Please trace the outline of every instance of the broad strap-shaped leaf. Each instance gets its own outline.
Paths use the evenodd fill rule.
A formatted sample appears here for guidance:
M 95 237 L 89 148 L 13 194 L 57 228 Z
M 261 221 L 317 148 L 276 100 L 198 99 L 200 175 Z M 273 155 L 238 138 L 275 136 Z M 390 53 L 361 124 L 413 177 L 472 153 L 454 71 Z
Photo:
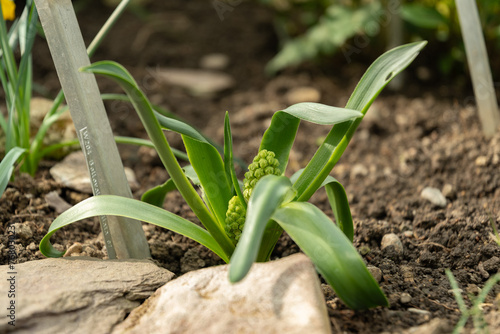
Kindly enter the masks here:
M 166 195 L 170 192 L 177 189 L 172 179 L 168 179 L 167 181 L 162 184 L 152 188 L 147 191 L 142 195 L 141 200 L 146 203 L 157 206 L 157 207 L 162 208 L 165 201 Z
M 326 192 L 338 227 L 341 229 L 351 242 L 353 241 L 354 233 L 353 221 L 346 193 L 344 188 L 340 182 L 331 176 L 329 174 L 320 187 L 325 187 Z M 296 181 L 302 173 L 304 169 L 301 169 L 294 174 L 290 179 L 293 184 Z
M 225 217 L 231 195 L 231 181 L 226 177 L 223 161 L 217 149 L 207 138 L 194 128 L 187 123 L 155 113 L 160 125 L 164 128 L 181 134 L 189 160 L 200 180 L 200 183 L 203 189 L 205 198 L 209 203 L 207 203 L 217 220 L 218 225 L 223 229 Z
M 297 130 L 301 120 L 324 125 L 332 125 L 358 118 L 363 116 L 359 111 L 333 107 L 318 103 L 303 102 L 293 105 L 281 111 L 276 112 L 272 118 L 271 124 L 264 134 L 259 151 L 265 149 L 274 152 L 280 164 L 280 169 L 284 172 L 287 166 L 289 154 L 296 136 Z
M 395 76 L 406 68 L 416 57 L 421 49 L 428 43 L 424 41 L 401 46 L 388 51 L 381 56 L 370 66 L 357 85 L 346 106 L 346 108 L 360 111 L 364 115 L 374 100 L 382 90 Z M 294 185 L 298 192 L 298 201 L 307 201 L 320 186 L 340 158 L 361 121 L 362 117 L 344 122 L 337 124 L 329 133 L 322 144 L 306 167 L 304 171 Z
M 291 202 L 277 209 L 271 219 L 278 222 L 305 254 L 309 256 L 315 265 L 318 271 L 333 288 L 338 296 L 342 299 L 347 306 L 354 309 L 365 309 L 377 306 L 388 306 L 388 301 L 375 280 L 367 269 L 363 260 L 347 237 L 320 209 L 307 202 Z
M 109 61 L 101 61 L 81 69 L 81 71 L 104 75 L 116 81 L 126 93 L 137 112 L 167 171 L 184 199 L 202 223 L 221 246 L 229 257 L 234 250 L 234 245 L 227 236 L 218 220 L 219 212 L 210 212 L 194 188 L 188 180 L 177 161 L 163 132 L 158 119 L 151 104 L 128 71 L 118 63 Z M 208 148 L 214 148 L 184 135 L 187 153 L 202 183 L 205 182 L 205 175 L 201 175 L 200 166 L 200 159 L 210 159 L 202 163 L 216 169 L 202 172 L 211 177 L 217 178 L 218 165 L 222 164 L 220 156 L 217 152 L 218 161 Z M 204 188 L 211 186 L 218 187 L 216 183 L 207 180 L 208 184 L 203 184 Z M 204 155 L 198 158 L 197 154 Z M 217 194 L 222 197 L 223 193 Z
M 165 200 L 166 195 L 170 192 L 177 189 L 172 179 L 168 179 L 167 181 L 162 184 L 157 186 L 150 189 L 144 193 L 141 199 L 142 201 L 156 206 L 162 208 Z M 196 173 L 191 165 L 185 165 L 183 169 L 187 178 L 196 186 L 200 186 L 200 182 L 198 177 Z
M 92 197 L 81 202 L 64 212 L 52 222 L 48 232 L 41 241 L 40 246 L 40 250 L 46 257 L 61 257 L 64 253 L 57 250 L 50 244 L 50 237 L 59 229 L 80 220 L 96 216 L 106 215 L 126 217 L 150 223 L 176 232 L 196 241 L 210 249 L 228 263 L 229 259 L 223 250 L 212 236 L 206 230 L 187 220 L 167 211 L 150 204 L 133 199 L 111 195 L 101 195 Z
M 0 163 L 0 197 L 1 197 L 6 188 L 10 178 L 14 169 L 14 165 L 20 156 L 24 154 L 26 150 L 18 147 L 14 147 L 7 153 Z
M 287 177 L 283 176 L 267 175 L 258 181 L 249 200 L 245 224 L 240 238 L 231 259 L 229 271 L 229 278 L 231 282 L 237 282 L 244 278 L 257 258 L 265 230 L 271 217 L 275 211 L 283 202 L 288 197 L 286 196 L 291 190 L 291 182 Z
M 231 191 L 230 180 L 227 179 L 224 167 L 224 163 L 218 151 L 211 145 L 199 141 L 183 135 L 182 138 L 191 164 L 199 178 L 204 194 L 209 206 L 213 212 L 221 229 L 224 227 L 224 223 L 229 201 L 231 198 Z

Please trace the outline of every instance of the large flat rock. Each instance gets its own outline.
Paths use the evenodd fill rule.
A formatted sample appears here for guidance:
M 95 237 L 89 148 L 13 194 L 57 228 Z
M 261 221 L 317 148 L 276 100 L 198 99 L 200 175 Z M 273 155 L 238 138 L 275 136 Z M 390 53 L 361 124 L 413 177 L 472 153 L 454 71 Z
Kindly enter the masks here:
M 190 272 L 168 283 L 161 288 L 142 305 L 134 310 L 124 322 L 114 328 L 113 334 L 124 333 L 205 333 L 223 334 L 230 333 L 312 333 L 330 333 L 330 327 L 325 304 L 316 272 L 313 265 L 305 255 L 297 254 L 274 262 L 254 264 L 249 274 L 243 281 L 233 285 L 228 280 L 228 265 L 218 266 Z
M 4 310 L 0 322 L 0 333 L 14 332 L 21 334 L 35 333 L 39 334 L 88 333 L 109 333 L 114 325 L 122 321 L 129 312 L 138 306 L 158 288 L 170 280 L 174 275 L 166 269 L 160 268 L 149 260 L 101 260 L 93 258 L 71 257 L 72 258 L 47 259 L 19 264 L 15 264 L 13 270 L 7 265 L 0 266 L 2 275 L 0 286 L 1 295 L 0 302 Z M 9 325 L 5 310 L 13 299 L 15 303 L 15 326 Z M 11 289 L 10 283 L 14 283 L 15 296 L 10 299 L 7 292 Z M 13 281 L 9 282 L 7 278 L 15 277 Z

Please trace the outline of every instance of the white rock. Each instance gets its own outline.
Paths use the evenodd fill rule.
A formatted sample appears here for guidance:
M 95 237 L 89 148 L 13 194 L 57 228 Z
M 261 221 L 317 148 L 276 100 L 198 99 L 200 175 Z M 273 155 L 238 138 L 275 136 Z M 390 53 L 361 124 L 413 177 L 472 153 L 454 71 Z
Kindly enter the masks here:
M 230 88 L 234 85 L 234 79 L 230 76 L 224 73 L 212 71 L 191 69 L 162 68 L 152 72 L 160 82 L 162 82 L 188 89 L 193 95 L 209 96 Z
M 224 70 L 228 65 L 230 61 L 229 57 L 227 55 L 219 53 L 214 53 L 212 54 L 208 54 L 204 56 L 200 59 L 200 67 L 205 69 L 212 70 Z
M 92 194 L 91 182 L 84 156 L 82 151 L 78 151 L 70 154 L 60 163 L 57 164 L 50 169 L 50 173 L 53 178 L 64 186 L 81 192 L 83 193 Z M 131 190 L 134 191 L 138 189 L 139 185 L 136 179 L 135 174 L 132 169 L 125 167 L 125 174 L 129 183 Z
M 97 334 L 110 332 L 113 326 L 122 321 L 127 314 L 173 277 L 173 273 L 158 267 L 149 260 L 101 260 L 93 258 L 72 257 L 61 259 L 48 259 L 28 262 L 14 265 L 14 271 L 6 265 L 0 266 L 0 271 L 6 275 L 0 281 L 0 305 L 9 305 L 14 299 L 16 307 L 16 328 L 8 324 L 9 319 L 4 314 L 0 319 L 0 334 L 15 330 L 17 334 L 90 333 Z M 12 298 L 8 297 L 10 282 L 6 279 L 14 276 L 16 295 Z
M 403 254 L 403 246 L 401 241 L 397 235 L 393 233 L 389 233 L 389 234 L 384 235 L 381 241 L 381 249 L 383 250 L 389 246 L 393 246 L 395 251 L 399 254 Z
M 446 199 L 439 189 L 431 187 L 426 187 L 422 190 L 421 195 L 421 197 L 427 200 L 433 204 L 440 207 L 446 207 L 447 202 Z
M 297 103 L 306 102 L 319 102 L 321 98 L 321 93 L 316 88 L 310 87 L 297 87 L 292 89 L 286 94 L 285 98 L 288 104 L 292 105 Z
M 207 268 L 188 273 L 172 281 L 161 288 L 139 308 L 135 309 L 125 321 L 114 329 L 113 333 L 202 333 L 206 334 L 235 333 L 330 333 L 330 327 L 323 296 L 314 266 L 304 254 L 298 254 L 273 262 L 254 264 L 249 274 L 242 282 L 232 285 L 228 281 L 228 265 Z

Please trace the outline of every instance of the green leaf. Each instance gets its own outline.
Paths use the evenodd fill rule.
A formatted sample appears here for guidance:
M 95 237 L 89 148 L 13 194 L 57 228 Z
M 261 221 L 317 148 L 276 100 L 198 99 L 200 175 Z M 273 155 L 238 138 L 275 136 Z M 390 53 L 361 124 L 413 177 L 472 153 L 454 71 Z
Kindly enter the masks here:
M 436 29 L 440 26 L 445 26 L 449 24 L 449 21 L 438 11 L 434 8 L 422 4 L 414 3 L 412 4 L 404 4 L 401 8 L 401 14 L 403 19 L 419 28 L 432 29 Z
M 331 176 L 329 174 L 320 187 L 325 187 L 326 192 L 338 227 L 341 229 L 351 242 L 353 241 L 354 233 L 353 221 L 346 193 L 344 188 L 340 182 Z M 290 179 L 293 184 L 296 181 L 305 169 L 301 169 L 295 173 Z
M 101 61 L 80 69 L 81 71 L 105 75 L 119 83 L 122 88 L 130 99 L 139 116 L 167 171 L 184 199 L 202 223 L 221 246 L 229 257 L 232 253 L 234 249 L 234 245 L 225 233 L 221 225 L 216 217 L 217 213 L 210 212 L 199 195 L 189 181 L 178 163 L 162 130 L 159 121 L 161 118 L 153 109 L 151 104 L 128 71 L 118 63 L 109 61 Z M 204 144 L 199 141 L 183 136 L 185 142 L 188 155 L 200 179 L 203 184 L 205 176 L 202 177 L 198 166 L 202 163 L 199 161 L 208 157 L 207 164 L 217 169 L 217 164 L 221 164 L 212 152 L 213 150 L 204 151 L 213 146 Z M 219 186 L 216 184 L 211 183 L 203 185 L 204 187 Z M 213 170 L 208 171 L 204 171 L 209 177 Z M 184 123 L 177 121 L 175 124 L 179 125 Z M 217 152 L 218 159 L 221 160 L 220 156 Z M 225 194 L 217 194 L 222 197 Z M 172 122 L 177 120 L 170 119 Z M 199 154 L 202 156 L 195 156 Z
M 281 111 L 276 112 L 272 118 L 271 124 L 264 134 L 259 151 L 265 149 L 274 152 L 280 164 L 280 169 L 284 172 L 288 162 L 289 153 L 294 142 L 298 127 L 301 120 L 324 125 L 332 125 L 358 118 L 364 115 L 358 111 L 341 108 L 333 107 L 318 103 L 305 102 L 293 105 Z
M 280 206 L 286 197 L 287 193 L 291 190 L 291 183 L 287 177 L 283 176 L 267 175 L 258 181 L 249 200 L 246 221 L 240 238 L 231 259 L 229 270 L 229 278 L 231 282 L 237 282 L 244 278 L 250 269 L 252 264 L 256 260 L 266 227 L 275 210 Z
M 365 5 L 359 5 L 354 9 L 339 5 L 335 3 L 328 7 L 324 15 L 316 19 L 316 24 L 307 30 L 305 34 L 286 42 L 282 48 L 278 53 L 266 66 L 266 71 L 270 73 L 274 73 L 286 67 L 298 64 L 306 60 L 313 59 L 322 54 L 331 54 L 335 52 L 349 39 L 362 32 L 370 21 L 377 22 L 382 12 L 380 2 L 375 1 Z
M 229 116 L 226 111 L 224 131 L 224 164 L 226 173 L 226 177 L 231 180 L 232 186 L 235 192 L 239 198 L 242 205 L 243 205 L 246 211 L 247 208 L 247 204 L 240 187 L 240 183 L 237 178 L 235 169 L 234 165 L 233 150 L 231 129 L 230 125 Z
M 115 216 L 120 216 L 147 222 L 173 231 L 194 240 L 210 249 L 228 263 L 229 259 L 214 238 L 205 230 L 191 222 L 165 210 L 141 201 L 123 197 L 111 195 L 100 195 L 85 200 L 64 212 L 54 220 L 40 244 L 40 250 L 46 257 L 61 257 L 64 253 L 57 250 L 50 244 L 50 238 L 58 229 L 80 220 L 96 216 L 106 215 Z
M 311 260 L 315 265 L 318 271 L 333 288 L 338 296 L 342 299 L 347 306 L 354 309 L 364 309 L 379 306 L 388 306 L 388 301 L 376 282 L 366 267 L 363 260 L 345 234 L 319 209 L 310 203 L 302 202 L 291 202 L 277 209 L 271 219 L 276 220 Z
M 370 66 L 357 85 L 345 108 L 361 111 L 364 116 L 372 103 L 382 90 L 393 78 L 407 67 L 417 56 L 420 51 L 428 42 L 424 41 L 404 45 L 388 51 L 381 56 Z M 329 133 L 294 185 L 298 192 L 298 201 L 307 201 L 320 186 L 329 174 L 343 153 L 358 126 L 363 118 L 356 119 L 337 124 Z
M 344 188 L 341 183 L 332 177 L 327 177 L 325 187 L 334 216 L 336 220 L 338 226 L 350 241 L 353 242 L 354 232 L 352 217 L 346 193 Z
M 18 147 L 14 147 L 7 153 L 0 163 L 0 197 L 1 197 L 6 188 L 11 176 L 14 169 L 14 165 L 20 156 L 24 154 L 26 150 Z
M 141 198 L 141 201 L 154 205 L 162 209 L 165 199 L 166 195 L 170 192 L 177 189 L 172 179 L 168 179 L 166 182 L 150 189 L 143 194 Z
M 191 164 L 198 177 L 206 198 L 209 202 L 209 206 L 213 212 L 221 229 L 223 230 L 225 218 L 229 201 L 231 198 L 231 190 L 230 181 L 226 176 L 223 161 L 217 150 L 211 145 L 191 138 L 183 135 L 182 138 Z

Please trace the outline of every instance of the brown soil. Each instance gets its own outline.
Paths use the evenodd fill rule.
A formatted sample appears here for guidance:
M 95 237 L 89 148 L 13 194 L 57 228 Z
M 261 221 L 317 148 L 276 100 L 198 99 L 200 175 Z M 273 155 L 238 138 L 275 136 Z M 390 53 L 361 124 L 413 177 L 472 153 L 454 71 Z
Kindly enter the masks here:
M 387 92 L 377 99 L 333 173 L 346 187 L 356 228 L 355 246 L 361 250 L 367 264 L 382 270 L 381 286 L 390 300 L 391 307 L 362 311 L 353 311 L 346 308 L 325 285 L 324 289 L 333 332 L 358 333 L 398 332 L 437 318 L 448 319 L 450 329 L 461 316 L 444 269 L 451 268 L 470 306 L 469 295 L 476 295 L 490 276 L 500 270 L 500 248 L 491 237 L 490 217 L 500 224 L 500 133 L 488 140 L 482 134 L 475 109 L 467 105 L 471 95 L 453 93 L 453 87 L 433 87 L 432 92 L 415 84 L 396 94 Z M 220 142 L 225 110 L 230 112 L 236 154 L 248 162 L 256 152 L 263 132 L 273 112 L 288 105 L 287 94 L 293 88 L 305 86 L 316 88 L 321 94 L 321 103 L 343 106 L 367 64 L 346 66 L 338 56 L 334 60 L 339 65 L 333 70 L 322 70 L 311 63 L 268 79 L 263 73 L 264 66 L 276 50 L 271 14 L 250 2 L 240 4 L 221 21 L 208 1 L 181 1 L 151 2 L 147 19 L 129 12 L 110 35 L 94 59 L 111 59 L 119 61 L 131 71 L 153 102 L 169 108 Z M 0 202 L 0 264 L 7 263 L 7 224 L 19 223 L 26 227 L 16 242 L 19 263 L 43 258 L 37 247 L 57 213 L 43 200 L 46 194 L 54 190 L 70 204 L 75 204 L 88 196 L 60 186 L 50 176 L 48 170 L 55 162 L 45 160 L 35 178 L 21 175 L 11 182 Z M 156 67 L 197 68 L 201 56 L 216 52 L 228 55 L 231 61 L 226 71 L 237 80 L 232 90 L 211 98 L 193 97 L 184 90 L 151 82 Z M 177 274 L 223 262 L 214 254 L 186 238 L 153 226 L 144 226 L 153 257 L 161 265 Z M 147 189 L 166 180 L 167 176 L 158 159 L 150 150 L 120 146 L 124 163 L 134 169 L 141 187 L 134 195 L 138 198 Z M 105 258 L 102 235 L 97 221 L 87 220 L 66 228 L 54 235 L 51 241 L 63 249 L 80 242 L 86 255 Z M 291 157 L 288 174 L 304 166 L 316 149 L 318 140 L 329 131 L 326 127 L 302 124 Z M 109 115 L 116 134 L 146 137 L 132 108 L 125 105 L 107 104 Z M 52 95 L 58 90 L 58 83 L 45 42 L 39 40 L 35 47 L 35 77 Z M 111 11 L 94 1 L 78 14 L 86 40 L 91 38 Z M 169 194 L 164 208 L 193 221 L 197 220 L 178 194 Z M 447 207 L 436 207 L 419 195 L 426 186 L 445 190 Z M 300 251 L 288 236 L 283 235 L 272 256 L 278 258 Z M 394 232 L 402 241 L 404 251 L 401 255 L 391 247 L 381 250 L 380 245 L 383 235 Z M 499 310 L 495 298 L 500 292 L 498 284 L 483 305 L 484 313 L 493 316 Z M 331 216 L 325 193 L 319 191 L 311 201 Z M 118 88 L 109 81 L 98 79 L 104 92 L 119 92 Z M 175 147 L 182 148 L 180 138 L 168 135 Z M 414 83 L 410 68 L 407 80 Z

